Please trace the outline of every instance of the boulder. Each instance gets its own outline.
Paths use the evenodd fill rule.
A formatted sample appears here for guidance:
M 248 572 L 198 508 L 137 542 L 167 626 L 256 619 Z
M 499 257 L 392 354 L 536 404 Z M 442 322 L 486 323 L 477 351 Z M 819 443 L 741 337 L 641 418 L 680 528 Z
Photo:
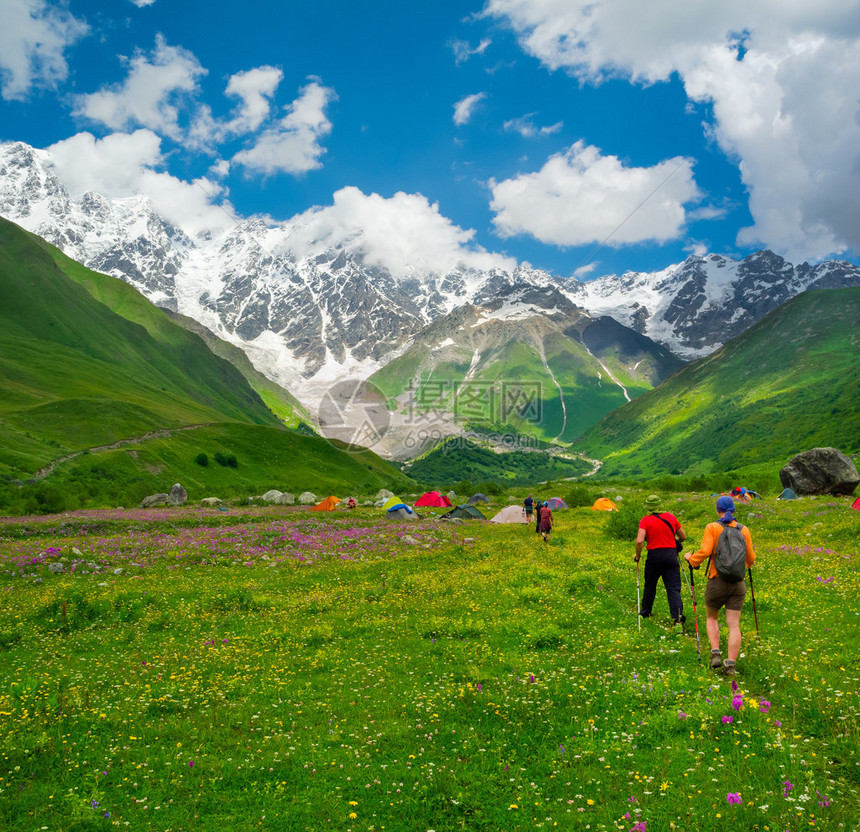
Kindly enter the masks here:
M 379 490 L 374 501 L 379 502 L 384 502 L 391 497 L 395 496 L 392 492 L 384 488 Z
M 217 506 L 222 505 L 224 501 L 220 498 L 216 497 L 209 497 L 201 499 L 201 503 L 207 506 L 213 507 Z
M 260 499 L 265 502 L 270 503 L 275 503 L 279 502 L 282 496 L 282 492 L 276 489 L 272 489 L 263 494 Z
M 170 500 L 169 494 L 165 493 L 158 493 L 160 494 L 149 495 L 142 500 L 140 504 L 140 508 L 147 508 L 167 504 Z
M 61 563 L 48 563 L 48 570 L 53 573 L 56 574 L 62 573 L 65 569 Z
M 186 490 L 180 483 L 177 483 L 172 486 L 168 496 L 170 505 L 179 506 L 184 504 L 187 502 L 188 496 Z
M 860 475 L 854 463 L 842 452 L 834 448 L 825 447 L 812 449 L 798 454 L 778 473 L 783 487 L 792 489 L 797 495 L 817 495 L 822 494 L 851 495 L 860 482 Z
M 304 492 L 298 497 L 298 502 L 303 505 L 314 505 L 319 502 L 317 496 L 310 492 Z
M 276 502 L 282 505 L 291 505 L 295 504 L 296 500 L 295 495 L 291 493 L 287 492 L 283 492 L 280 497 Z

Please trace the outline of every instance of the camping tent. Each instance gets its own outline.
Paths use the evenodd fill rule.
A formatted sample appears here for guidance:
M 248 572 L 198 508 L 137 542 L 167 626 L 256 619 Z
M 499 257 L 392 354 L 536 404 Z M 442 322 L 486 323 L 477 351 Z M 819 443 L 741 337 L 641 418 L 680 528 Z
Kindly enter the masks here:
M 381 506 L 382 510 L 386 511 L 399 504 L 403 504 L 403 502 L 400 498 L 395 496 L 390 496 Z
M 478 493 L 473 495 L 468 499 L 467 503 L 471 505 L 475 505 L 479 502 L 489 502 L 488 498 L 483 493 Z
M 392 508 L 386 512 L 386 519 L 396 521 L 415 521 L 421 518 L 419 514 L 404 504 L 401 504 Z
M 558 497 L 552 497 L 547 500 L 548 506 L 551 510 L 565 509 L 569 507 L 562 498 Z
M 598 510 L 607 511 L 618 510 L 614 502 L 605 497 L 601 497 L 596 500 L 592 507 L 593 510 Z
M 491 518 L 491 522 L 498 523 L 517 523 L 524 524 L 528 523 L 523 506 L 517 505 L 513 505 L 504 508 Z
M 427 492 L 413 504 L 417 507 L 451 507 L 452 505 L 451 501 L 446 497 L 437 491 Z
M 441 515 L 440 519 L 476 519 L 485 520 L 487 519 L 474 505 L 462 504 Z
M 852 508 L 856 510 L 860 511 L 860 497 L 858 497 L 856 501 L 852 504 Z
M 785 488 L 782 492 L 777 499 L 780 500 L 792 500 L 799 499 L 798 495 L 790 488 Z
M 334 496 L 329 496 L 316 505 L 310 508 L 313 511 L 333 511 L 341 500 Z

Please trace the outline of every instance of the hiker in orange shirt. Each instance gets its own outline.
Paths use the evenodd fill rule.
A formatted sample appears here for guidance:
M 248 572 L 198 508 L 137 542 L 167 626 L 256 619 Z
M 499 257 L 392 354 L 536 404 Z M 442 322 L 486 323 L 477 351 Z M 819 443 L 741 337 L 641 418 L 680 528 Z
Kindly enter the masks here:
M 748 528 L 739 525 L 733 515 L 735 504 L 730 496 L 721 496 L 716 504 L 719 521 L 707 524 L 700 549 L 694 553 L 688 553 L 684 556 L 691 567 L 698 568 L 705 559 L 711 558 L 705 595 L 707 633 L 711 648 L 710 666 L 715 669 L 722 667 L 724 674 L 731 676 L 736 675 L 736 663 L 741 647 L 740 617 L 747 589 L 742 570 L 740 579 L 736 581 L 726 580 L 717 573 L 716 558 L 719 540 L 727 527 L 739 528 L 745 544 L 745 567 L 751 567 L 755 562 L 756 556 Z M 729 632 L 727 658 L 723 663 L 720 647 L 720 628 L 717 613 L 725 606 L 725 617 Z

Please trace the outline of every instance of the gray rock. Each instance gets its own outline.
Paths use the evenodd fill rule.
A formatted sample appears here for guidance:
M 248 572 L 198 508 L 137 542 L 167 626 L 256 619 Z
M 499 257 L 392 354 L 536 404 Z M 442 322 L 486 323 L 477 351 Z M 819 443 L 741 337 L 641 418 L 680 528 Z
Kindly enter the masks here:
M 170 500 L 169 494 L 165 493 L 158 493 L 160 494 L 149 495 L 142 500 L 140 504 L 140 508 L 147 508 L 167 504 Z
M 223 504 L 224 502 L 221 498 L 215 497 L 208 497 L 206 498 L 202 498 L 200 502 L 208 506 L 214 507 Z
M 184 487 L 181 484 L 177 483 L 172 486 L 168 496 L 170 504 L 177 506 L 185 504 L 187 502 L 188 496 Z
M 112 574 L 117 575 L 121 575 L 125 571 L 121 568 L 116 568 L 112 570 Z
M 291 493 L 287 492 L 282 492 L 280 499 L 276 502 L 283 505 L 291 505 L 295 504 L 296 500 L 295 495 Z
M 317 496 L 310 492 L 304 492 L 298 497 L 298 502 L 303 505 L 313 505 L 319 502 Z
M 784 488 L 790 488 L 798 495 L 817 495 L 821 494 L 850 495 L 860 483 L 860 476 L 855 465 L 844 453 L 834 448 L 825 447 L 812 449 L 796 455 L 779 473 L 780 479 Z
M 384 488 L 379 490 L 376 496 L 375 500 L 378 502 L 384 502 L 391 497 L 395 496 L 392 492 Z
M 59 563 L 51 563 L 47 565 L 50 572 L 55 574 L 62 573 L 64 570 L 63 564 Z
M 282 496 L 282 492 L 275 489 L 271 489 L 262 495 L 260 499 L 265 502 L 270 503 L 275 503 L 279 502 Z

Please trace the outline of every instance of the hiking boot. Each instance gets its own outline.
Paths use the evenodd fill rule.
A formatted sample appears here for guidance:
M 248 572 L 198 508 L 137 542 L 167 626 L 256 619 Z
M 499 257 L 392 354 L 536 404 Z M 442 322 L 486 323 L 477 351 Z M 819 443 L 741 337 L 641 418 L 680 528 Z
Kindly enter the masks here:
M 733 677 L 737 675 L 736 667 L 735 662 L 727 660 L 723 665 L 723 671 L 722 671 L 725 676 Z
M 714 669 L 720 669 L 723 665 L 721 651 L 718 649 L 714 650 L 713 648 L 711 651 L 710 663 L 710 667 Z

